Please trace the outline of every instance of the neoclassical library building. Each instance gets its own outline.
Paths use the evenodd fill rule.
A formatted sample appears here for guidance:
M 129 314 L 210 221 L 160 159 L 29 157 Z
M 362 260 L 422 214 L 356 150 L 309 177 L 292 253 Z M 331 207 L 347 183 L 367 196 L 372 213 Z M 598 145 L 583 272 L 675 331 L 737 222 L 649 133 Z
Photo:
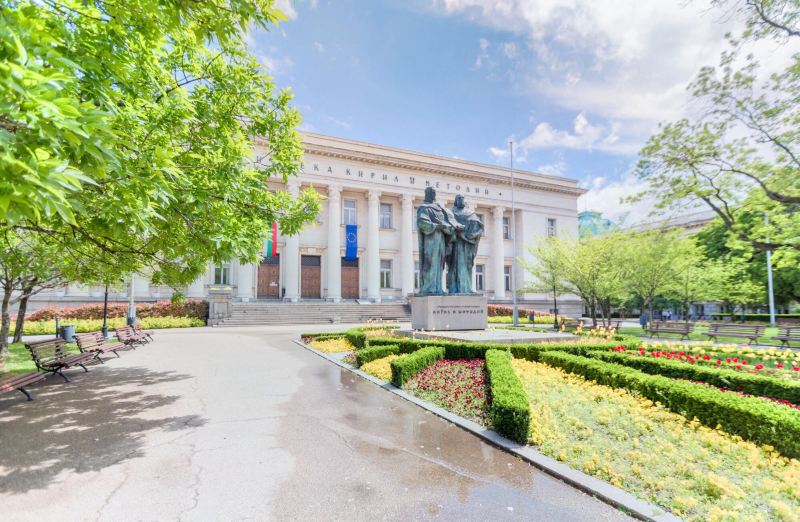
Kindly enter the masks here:
M 473 288 L 495 302 L 510 302 L 512 285 L 523 290 L 532 278 L 518 262 L 512 284 L 513 234 L 516 238 L 517 259 L 532 260 L 528 247 L 547 235 L 578 236 L 577 198 L 585 192 L 573 179 L 514 169 L 514 209 L 510 168 L 304 132 L 304 159 L 302 173 L 287 184 L 270 183 L 270 188 L 295 194 L 309 186 L 325 197 L 317 221 L 295 236 L 283 236 L 278 230 L 275 255 L 265 255 L 260 263 L 242 264 L 235 260 L 219 265 L 209 265 L 207 273 L 184 291 L 188 298 L 203 298 L 214 285 L 232 285 L 236 301 L 246 302 L 265 300 L 285 301 L 320 300 L 335 302 L 357 299 L 372 302 L 401 301 L 418 288 L 418 241 L 415 220 L 415 208 L 423 201 L 425 187 L 435 187 L 438 202 L 451 208 L 456 194 L 463 194 L 467 206 L 475 211 L 485 226 L 475 262 Z M 48 304 L 70 305 L 102 299 L 102 289 L 69 284 L 69 287 L 37 296 L 32 308 Z M 146 278 L 135 277 L 134 296 L 138 302 L 169 298 L 171 289 L 150 285 Z M 518 295 L 521 301 L 542 311 L 552 308 L 552 295 L 521 291 Z M 561 312 L 581 310 L 580 301 L 573 296 L 559 297 Z M 111 298 L 127 297 L 126 288 Z

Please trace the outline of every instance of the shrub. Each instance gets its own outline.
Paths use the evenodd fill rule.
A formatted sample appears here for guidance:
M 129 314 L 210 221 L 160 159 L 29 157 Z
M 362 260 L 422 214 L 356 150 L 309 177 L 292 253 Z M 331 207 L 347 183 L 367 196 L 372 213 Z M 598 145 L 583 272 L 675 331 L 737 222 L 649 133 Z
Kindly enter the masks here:
M 424 340 L 392 337 L 394 338 L 374 338 L 369 340 L 369 346 L 392 345 L 397 345 L 401 353 L 408 353 L 424 347 L 436 346 L 445 348 L 445 359 L 469 359 L 484 358 L 486 350 L 497 349 L 499 344 L 430 340 Z M 625 337 L 620 341 L 613 340 L 607 341 L 588 342 L 584 340 L 577 342 L 572 342 L 517 344 L 507 345 L 514 357 L 530 360 L 538 361 L 541 354 L 547 351 L 561 351 L 579 354 L 583 354 L 590 350 L 607 350 L 622 345 L 631 350 L 637 349 L 641 344 L 641 340 L 634 337 Z
M 444 358 L 444 348 L 431 346 L 431 347 L 422 348 L 404 357 L 395 360 L 391 362 L 392 378 L 392 383 L 401 388 L 406 381 L 436 361 Z
M 366 347 L 367 337 L 363 329 L 359 327 L 355 327 L 345 331 L 344 335 L 357 351 Z
M 356 363 L 358 367 L 360 367 L 369 362 L 386 357 L 393 354 L 398 354 L 399 348 L 395 345 L 384 345 L 382 346 L 373 346 L 359 350 L 356 354 Z
M 178 303 L 174 303 L 167 301 L 161 301 L 154 303 L 140 303 L 136 305 L 137 317 L 141 318 L 152 317 L 186 317 L 206 320 L 208 316 L 208 303 L 200 300 L 189 300 Z M 44 307 L 28 315 L 26 320 L 39 321 L 54 320 L 57 314 L 61 319 L 103 319 L 103 303 L 97 304 L 87 304 L 74 307 L 59 308 L 55 307 Z M 108 304 L 107 318 L 125 318 L 127 314 L 128 303 L 113 302 Z
M 590 357 L 635 368 L 649 374 L 662 375 L 667 377 L 697 381 L 701 381 L 714 386 L 728 388 L 748 394 L 786 400 L 794 404 L 800 404 L 800 381 L 789 380 L 765 375 L 758 375 L 730 369 L 701 366 L 680 361 L 632 355 L 621 353 L 596 351 L 588 354 Z
M 758 443 L 770 445 L 788 457 L 800 457 L 800 414 L 792 409 L 754 397 L 746 397 L 712 388 L 658 375 L 651 375 L 626 366 L 565 353 L 549 352 L 542 355 L 542 362 L 612 387 L 626 389 L 637 393 L 653 401 L 658 401 L 669 409 L 690 419 L 696 418 L 702 423 L 713 428 L 718 426 L 727 432 Z
M 488 304 L 487 307 L 488 316 L 513 316 L 513 306 Z M 528 317 L 529 314 L 533 313 L 536 317 L 541 316 L 550 316 L 551 314 L 530 309 L 522 308 L 518 308 L 518 313 L 520 317 Z
M 205 321 L 196 318 L 182 317 L 157 317 L 155 318 L 141 318 L 139 322 L 142 328 L 149 329 L 174 328 L 180 328 L 205 326 Z M 44 335 L 55 334 L 56 327 L 55 320 L 50 320 L 46 321 L 25 321 L 23 333 L 26 335 Z M 70 319 L 60 321 L 60 325 L 70 324 L 76 326 L 76 333 L 85 333 L 89 332 L 100 331 L 103 323 L 102 319 Z M 113 318 L 108 320 L 108 325 L 109 331 L 126 325 L 126 318 Z
M 712 314 L 712 319 L 717 320 L 725 320 L 729 319 L 737 321 L 744 319 L 744 321 L 763 322 L 770 322 L 770 314 L 751 314 L 729 313 L 719 313 L 717 314 Z M 800 319 L 800 314 L 794 313 L 795 314 L 790 313 L 788 314 L 776 314 L 776 319 L 779 323 L 781 319 Z
M 494 430 L 502 435 L 521 443 L 525 443 L 528 436 L 530 420 L 530 406 L 524 389 L 511 364 L 512 358 L 510 352 L 493 349 L 486 352 L 486 367 L 489 379 L 489 384 L 491 395 L 491 404 L 489 408 L 489 413 Z

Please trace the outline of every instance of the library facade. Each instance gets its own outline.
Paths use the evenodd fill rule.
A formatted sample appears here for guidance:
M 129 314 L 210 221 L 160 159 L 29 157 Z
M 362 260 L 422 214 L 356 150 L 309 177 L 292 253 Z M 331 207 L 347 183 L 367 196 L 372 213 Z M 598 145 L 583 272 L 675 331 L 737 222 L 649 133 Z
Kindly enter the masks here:
M 245 302 L 268 300 L 280 301 L 321 300 L 336 302 L 348 300 L 375 302 L 403 300 L 418 287 L 418 244 L 415 211 L 429 185 L 436 189 L 438 202 L 451 208 L 456 194 L 463 194 L 467 206 L 474 210 L 484 223 L 484 233 L 477 253 L 473 276 L 473 288 L 495 302 L 510 302 L 512 285 L 523 289 L 533 281 L 519 262 L 512 278 L 513 234 L 516 238 L 517 258 L 532 261 L 528 247 L 546 235 L 578 236 L 577 199 L 585 191 L 571 179 L 515 169 L 513 204 L 511 172 L 509 168 L 303 132 L 304 161 L 300 175 L 286 183 L 270 183 L 270 188 L 295 194 L 309 186 L 324 196 L 317 222 L 307 226 L 296 236 L 283 236 L 278 230 L 275 255 L 265 255 L 260 263 L 243 264 L 236 261 L 210 266 L 206 274 L 185 289 L 188 298 L 205 298 L 215 285 L 233 286 L 235 300 Z M 71 285 L 58 294 L 41 295 L 37 300 L 90 302 L 99 297 L 97 289 Z M 170 289 L 152 287 L 144 277 L 136 277 L 133 286 L 135 300 L 146 301 L 170 297 Z M 523 291 L 518 294 L 522 301 L 541 310 L 554 307 L 546 294 Z M 559 306 L 562 313 L 580 313 L 581 301 L 573 296 L 561 296 Z M 126 290 L 113 298 L 121 298 Z

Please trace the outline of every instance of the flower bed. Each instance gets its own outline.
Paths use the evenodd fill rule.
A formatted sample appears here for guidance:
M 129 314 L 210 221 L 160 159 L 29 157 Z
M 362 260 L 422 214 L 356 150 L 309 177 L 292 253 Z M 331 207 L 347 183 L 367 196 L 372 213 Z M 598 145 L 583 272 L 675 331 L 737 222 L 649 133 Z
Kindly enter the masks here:
M 205 321 L 200 319 L 187 317 L 144 317 L 139 319 L 139 323 L 143 329 L 182 328 L 205 326 Z M 55 319 L 45 321 L 25 321 L 23 328 L 24 335 L 44 335 L 55 334 L 56 326 Z M 58 325 L 74 325 L 77 333 L 84 333 L 102 330 L 103 319 L 61 319 Z M 109 331 L 127 325 L 126 318 L 109 318 L 107 322 Z
M 426 368 L 404 384 L 404 389 L 410 393 L 456 414 L 484 425 L 488 424 L 487 395 L 484 362 L 481 358 L 470 360 L 439 360 Z
M 387 382 L 392 379 L 392 375 L 391 362 L 403 357 L 403 355 L 392 354 L 382 358 L 371 361 L 361 366 L 361 370 L 371 375 Z
M 528 394 L 531 410 L 529 441 L 538 446 L 541 452 L 624 489 L 646 500 L 666 507 L 689 520 L 795 520 L 800 508 L 800 462 L 780 456 L 770 448 L 762 447 L 719 430 L 708 428 L 627 391 L 597 384 L 540 363 L 515 359 L 512 363 Z
M 730 358 L 732 363 L 736 358 L 745 360 L 751 365 L 763 364 L 767 367 L 775 367 L 780 364 L 786 371 L 791 371 L 792 367 L 800 367 L 800 352 L 774 347 L 763 349 L 755 349 L 744 345 L 703 343 L 687 344 L 675 342 L 657 342 L 653 343 L 643 343 L 641 347 L 648 353 L 653 352 L 683 353 L 703 358 L 706 354 L 715 360 L 719 359 L 723 362 Z
M 589 352 L 588 356 L 605 361 L 635 368 L 649 374 L 702 382 L 721 388 L 729 388 L 753 395 L 785 400 L 794 403 L 800 403 L 800 381 L 776 373 L 769 374 L 762 365 L 751 366 L 750 369 L 735 369 L 729 366 L 718 366 L 712 363 L 714 359 L 709 360 L 712 364 L 705 364 L 702 358 L 697 362 L 692 356 L 680 357 L 660 356 L 656 354 L 644 352 L 626 352 L 623 347 L 617 347 L 614 352 Z
M 153 317 L 186 317 L 204 320 L 208 319 L 208 303 L 201 300 L 189 300 L 177 303 L 169 301 L 161 301 L 154 303 L 136 303 L 136 312 L 138 318 Z M 41 321 L 54 320 L 57 315 L 62 319 L 103 319 L 103 303 L 98 304 L 88 304 L 72 307 L 44 307 L 28 315 L 26 319 L 32 321 Z M 107 317 L 114 318 L 123 318 L 127 316 L 128 303 L 110 302 L 107 308 Z
M 640 357 L 679 361 L 691 364 L 705 365 L 746 372 L 787 378 L 800 379 L 800 360 L 797 360 L 794 352 L 789 353 L 764 351 L 733 351 L 725 352 L 713 349 L 716 347 L 685 349 L 678 348 L 657 350 L 650 346 L 643 346 L 636 350 L 629 350 L 624 347 L 618 347 L 615 351 L 625 353 L 634 357 Z
M 784 455 L 791 457 L 800 457 L 800 412 L 753 397 L 743 397 L 721 391 L 717 389 L 680 381 L 659 375 L 651 375 L 627 366 L 560 352 L 547 352 L 541 355 L 541 361 L 553 367 L 558 367 L 602 384 L 629 390 L 651 400 L 658 401 L 671 410 L 692 419 L 696 418 L 707 426 L 720 428 L 754 442 L 770 445 Z
M 325 353 L 337 353 L 354 351 L 354 347 L 347 339 L 342 337 L 343 338 L 329 338 L 318 340 L 317 339 L 313 340 L 309 343 L 310 346 L 319 351 Z

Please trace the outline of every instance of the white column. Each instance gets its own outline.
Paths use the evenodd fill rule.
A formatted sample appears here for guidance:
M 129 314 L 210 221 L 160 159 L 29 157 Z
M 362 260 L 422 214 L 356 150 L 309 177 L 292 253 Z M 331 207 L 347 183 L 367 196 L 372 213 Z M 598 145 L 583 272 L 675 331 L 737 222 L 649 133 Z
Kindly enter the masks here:
M 415 217 L 413 214 L 413 196 L 409 194 L 402 194 L 401 201 L 400 253 L 401 273 L 401 291 L 403 298 L 414 292 L 414 269 L 413 246 L 413 239 L 412 228 Z
M 327 300 L 337 302 L 341 300 L 341 209 L 340 201 L 341 187 L 337 185 L 328 185 L 328 226 L 326 270 L 327 280 Z
M 299 243 L 299 235 L 286 236 L 285 249 L 280 263 L 283 265 L 285 294 L 284 299 L 288 301 L 298 301 L 300 297 L 300 279 L 299 274 L 300 266 Z M 291 196 L 296 197 L 299 193 L 299 182 L 296 180 L 290 180 L 287 185 L 287 189 Z
M 498 206 L 493 209 L 493 228 L 491 240 L 492 244 L 491 260 L 492 260 L 494 299 L 499 300 L 505 299 L 504 255 L 503 222 L 504 207 Z
M 238 267 L 237 280 L 237 295 L 243 302 L 247 302 L 254 298 L 255 274 L 256 269 L 254 264 L 250 263 L 243 264 L 237 263 Z
M 373 302 L 380 302 L 380 253 L 379 234 L 380 212 L 380 191 L 374 190 L 368 191 L 368 208 L 366 228 L 367 228 L 367 243 L 366 247 L 367 259 L 367 298 Z

